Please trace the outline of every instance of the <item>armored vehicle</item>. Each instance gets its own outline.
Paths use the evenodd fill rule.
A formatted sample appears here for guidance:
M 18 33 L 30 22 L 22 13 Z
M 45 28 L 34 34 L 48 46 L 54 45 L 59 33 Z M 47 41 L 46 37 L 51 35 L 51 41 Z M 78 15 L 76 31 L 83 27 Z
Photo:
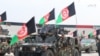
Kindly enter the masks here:
M 19 54 L 19 56 L 80 56 L 80 51 L 77 39 L 69 35 L 64 34 L 68 32 L 60 28 L 57 28 L 53 25 L 47 25 L 42 28 L 41 29 L 39 33 L 35 35 L 31 35 L 25 39 L 24 38 L 25 43 L 23 43 L 23 44 L 19 46 L 18 50 Z

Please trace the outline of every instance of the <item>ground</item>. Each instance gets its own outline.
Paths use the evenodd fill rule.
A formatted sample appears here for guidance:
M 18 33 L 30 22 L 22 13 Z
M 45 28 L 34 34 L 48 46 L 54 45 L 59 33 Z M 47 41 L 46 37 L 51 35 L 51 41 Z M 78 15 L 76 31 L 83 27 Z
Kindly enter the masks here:
M 98 56 L 98 53 L 96 52 L 88 53 L 82 52 L 82 56 Z

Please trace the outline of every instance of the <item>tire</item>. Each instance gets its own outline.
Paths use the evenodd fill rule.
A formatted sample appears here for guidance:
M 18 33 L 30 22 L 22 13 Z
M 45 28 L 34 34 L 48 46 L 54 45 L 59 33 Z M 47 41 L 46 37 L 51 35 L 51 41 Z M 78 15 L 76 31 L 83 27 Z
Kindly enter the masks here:
M 66 51 L 62 50 L 61 50 L 60 49 L 59 54 L 58 56 L 69 56 L 71 54 Z
M 54 56 L 54 55 L 53 51 L 49 50 L 48 50 L 44 52 L 40 55 L 43 56 Z
M 82 56 L 82 52 L 80 50 L 79 52 L 79 56 Z
M 75 56 L 80 56 L 79 51 L 76 49 L 75 48 L 74 55 Z

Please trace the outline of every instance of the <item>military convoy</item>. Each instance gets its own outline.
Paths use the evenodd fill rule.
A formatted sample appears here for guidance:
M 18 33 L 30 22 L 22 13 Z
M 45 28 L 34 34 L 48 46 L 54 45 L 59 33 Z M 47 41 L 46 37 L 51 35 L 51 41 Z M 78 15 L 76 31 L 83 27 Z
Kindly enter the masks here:
M 38 34 L 32 35 L 31 35 L 28 37 L 24 39 L 24 42 L 26 43 L 21 44 L 18 49 L 18 56 L 81 56 L 80 43 L 78 42 L 78 38 L 75 38 L 69 35 L 67 35 L 68 31 L 64 30 L 65 29 L 58 28 L 54 25 L 45 25 L 47 26 L 43 26 Z

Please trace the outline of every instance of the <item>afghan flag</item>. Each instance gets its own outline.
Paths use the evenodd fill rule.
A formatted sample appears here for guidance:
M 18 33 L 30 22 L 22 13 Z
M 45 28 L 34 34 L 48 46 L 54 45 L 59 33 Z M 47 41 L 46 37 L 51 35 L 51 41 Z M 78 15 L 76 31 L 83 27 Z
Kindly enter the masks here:
M 73 33 L 73 37 L 77 37 L 77 31 L 76 29 Z
M 96 31 L 96 35 L 99 35 L 100 33 L 100 29 L 97 29 Z
M 74 2 L 72 4 L 67 7 L 63 9 L 62 10 L 58 16 L 57 21 L 56 19 L 56 23 L 60 23 L 65 20 L 74 15 L 75 15 L 75 11 Z
M 10 44 L 11 45 L 12 45 L 19 41 L 20 40 L 22 40 L 26 38 L 26 36 L 31 34 L 32 33 L 36 32 L 35 23 L 34 17 L 30 20 L 28 20 L 30 21 L 25 24 L 23 24 L 23 25 L 17 33 L 18 34 L 13 36 L 11 41 Z
M 96 36 L 96 28 L 93 32 L 93 35 Z
M 91 38 L 93 37 L 93 32 L 90 32 L 88 36 Z
M 48 13 L 40 19 L 39 24 L 43 24 L 42 25 L 48 22 L 49 21 L 56 19 L 55 18 L 55 9 L 54 9 Z
M 96 30 L 94 30 L 94 31 L 89 33 L 89 37 L 91 38 L 95 36 L 96 36 Z
M 30 20 L 28 21 L 30 22 L 28 22 L 22 26 L 23 27 L 19 30 L 17 34 L 19 39 L 24 39 L 26 36 L 31 34 L 32 33 L 36 32 L 35 23 L 34 17 Z
M 7 19 L 6 16 L 6 12 L 5 12 L 1 14 L 0 17 L 0 22 L 5 21 Z
M 12 45 L 16 43 L 17 41 L 18 43 L 18 39 L 19 40 L 17 35 L 14 35 L 11 40 L 10 43 L 10 45 Z

